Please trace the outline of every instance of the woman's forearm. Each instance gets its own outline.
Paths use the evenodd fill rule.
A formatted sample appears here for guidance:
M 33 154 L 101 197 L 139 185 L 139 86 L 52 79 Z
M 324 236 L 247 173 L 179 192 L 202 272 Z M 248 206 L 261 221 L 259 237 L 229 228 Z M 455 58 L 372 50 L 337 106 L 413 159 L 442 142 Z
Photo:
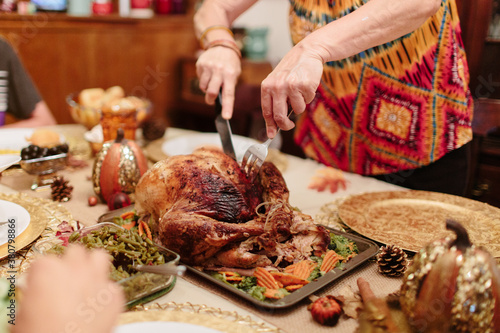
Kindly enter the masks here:
M 205 0 L 202 5 L 197 11 L 194 16 L 194 26 L 196 35 L 199 39 L 201 35 L 208 27 L 221 25 L 230 28 L 236 18 L 258 1 L 259 0 L 235 0 L 231 1 L 223 0 Z
M 317 54 L 324 62 L 340 60 L 381 44 L 389 42 L 413 31 L 419 27 L 440 8 L 441 0 L 372 0 L 361 7 L 349 14 L 315 31 L 302 40 L 299 44 L 306 49 L 316 50 Z

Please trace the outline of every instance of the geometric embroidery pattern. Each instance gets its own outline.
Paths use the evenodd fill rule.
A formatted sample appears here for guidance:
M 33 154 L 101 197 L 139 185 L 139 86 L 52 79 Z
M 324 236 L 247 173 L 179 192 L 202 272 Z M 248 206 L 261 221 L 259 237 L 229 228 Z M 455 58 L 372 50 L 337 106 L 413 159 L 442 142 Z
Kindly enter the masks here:
M 308 156 L 322 163 L 348 171 L 366 175 L 375 175 L 416 168 L 430 163 L 471 140 L 472 103 L 468 85 L 469 75 L 464 51 L 460 36 L 460 27 L 455 4 L 447 0 L 443 0 L 440 10 L 415 31 L 392 42 L 378 46 L 346 59 L 325 64 L 321 83 L 315 98 L 298 120 L 295 132 L 295 140 Z M 334 4 L 326 0 L 311 1 L 310 0 L 291 1 L 290 16 L 290 26 L 293 42 L 297 43 L 309 33 L 364 4 L 363 0 L 345 0 Z

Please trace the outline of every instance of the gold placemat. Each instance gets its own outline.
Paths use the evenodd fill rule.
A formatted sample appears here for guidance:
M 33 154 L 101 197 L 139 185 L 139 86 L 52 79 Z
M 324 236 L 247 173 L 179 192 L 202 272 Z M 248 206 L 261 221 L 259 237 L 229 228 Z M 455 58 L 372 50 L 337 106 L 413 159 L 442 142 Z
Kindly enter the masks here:
M 0 276 L 8 276 L 7 271 L 15 271 L 22 274 L 29 266 L 34 257 L 34 252 L 32 247 L 37 241 L 54 236 L 58 225 L 64 221 L 72 221 L 72 216 L 60 203 L 45 199 L 30 196 L 22 193 L 12 194 L 8 194 L 0 193 L 0 199 L 15 203 L 23 207 L 29 212 L 31 220 L 30 225 L 33 225 L 33 229 L 29 229 L 30 227 L 18 237 L 16 239 L 16 255 L 14 261 L 17 264 L 10 266 L 13 261 L 4 257 L 0 262 L 1 271 Z M 30 230 L 26 237 L 23 233 Z
M 220 309 L 207 306 L 188 303 L 180 303 L 171 302 L 167 303 L 155 303 L 149 306 L 140 305 L 133 309 L 134 311 L 124 313 L 119 317 L 119 325 L 136 322 L 159 321 L 170 321 L 183 322 L 215 329 L 224 332 L 232 333 L 273 332 L 277 333 L 281 331 L 278 328 L 272 327 L 264 322 L 257 322 L 249 316 L 242 316 L 234 311 L 223 311 Z
M 390 191 L 388 192 L 377 192 L 355 195 L 348 198 L 338 207 L 338 213 L 342 222 L 361 235 L 384 244 L 394 244 L 408 251 L 417 252 L 427 244 L 434 240 L 452 236 L 452 233 L 445 228 L 446 219 L 454 219 L 463 225 L 467 230 L 473 245 L 485 247 L 494 257 L 500 257 L 500 209 L 481 202 L 457 196 L 427 191 Z

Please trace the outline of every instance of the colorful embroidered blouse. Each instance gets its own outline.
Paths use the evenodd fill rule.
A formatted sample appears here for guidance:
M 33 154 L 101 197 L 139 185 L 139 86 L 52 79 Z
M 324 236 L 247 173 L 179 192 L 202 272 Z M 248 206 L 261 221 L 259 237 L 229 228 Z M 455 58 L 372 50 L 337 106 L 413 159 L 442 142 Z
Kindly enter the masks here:
M 472 102 L 468 86 L 469 76 L 465 53 L 461 38 L 458 14 L 454 0 L 443 0 L 437 13 L 415 31 L 396 40 L 370 49 L 346 59 L 325 64 L 321 83 L 314 100 L 298 121 L 295 133 L 295 140 L 308 156 L 322 163 L 347 171 L 365 175 L 385 174 L 427 165 L 471 140 Z M 361 0 L 291 0 L 290 24 L 293 43 L 297 43 L 310 32 L 352 11 L 365 3 Z

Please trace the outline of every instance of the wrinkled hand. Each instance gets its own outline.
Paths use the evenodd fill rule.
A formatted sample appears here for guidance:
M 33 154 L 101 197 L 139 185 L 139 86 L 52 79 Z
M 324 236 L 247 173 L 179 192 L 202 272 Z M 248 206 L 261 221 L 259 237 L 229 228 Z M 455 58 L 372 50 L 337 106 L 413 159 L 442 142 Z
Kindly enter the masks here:
M 19 311 L 15 326 L 12 327 L 12 333 L 51 333 L 58 332 L 107 333 L 111 332 L 119 314 L 124 308 L 124 298 L 122 289 L 115 283 L 109 280 L 110 264 L 109 255 L 100 250 L 87 251 L 82 246 L 71 246 L 67 250 L 65 255 L 60 258 L 53 256 L 42 257 L 34 262 L 27 273 L 26 285 L 22 290 L 23 296 L 19 305 Z
M 232 118 L 235 96 L 235 87 L 239 76 L 241 72 L 241 61 L 239 57 L 233 50 L 223 47 L 213 47 L 205 51 L 197 60 L 196 67 L 197 75 L 199 79 L 199 87 L 205 94 L 205 100 L 207 104 L 213 105 L 219 93 L 221 87 L 223 88 L 222 93 L 222 114 L 223 118 L 228 119 Z
M 268 138 L 274 138 L 278 127 L 285 131 L 294 128 L 295 124 L 287 117 L 288 113 L 288 106 L 289 104 L 297 115 L 305 111 L 306 104 L 310 103 L 313 99 L 320 82 L 323 69 L 323 62 L 321 58 L 305 48 L 299 43 L 289 51 L 276 67 L 262 83 L 261 92 L 261 97 L 263 114 L 266 124 Z

